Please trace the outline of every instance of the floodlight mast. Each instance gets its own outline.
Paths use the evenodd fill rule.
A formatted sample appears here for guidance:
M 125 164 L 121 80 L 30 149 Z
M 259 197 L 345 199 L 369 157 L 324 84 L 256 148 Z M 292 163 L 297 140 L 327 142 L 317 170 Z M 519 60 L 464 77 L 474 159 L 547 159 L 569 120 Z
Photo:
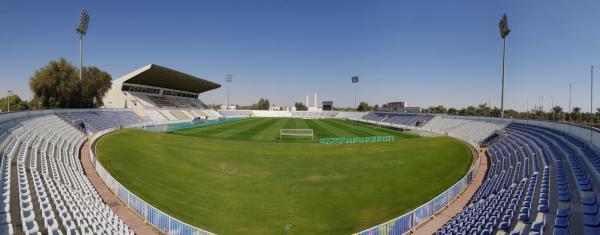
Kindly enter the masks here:
M 357 85 L 359 81 L 359 77 L 357 76 L 352 76 L 351 80 L 354 85 L 354 110 L 356 113 L 357 109 Z
M 10 97 L 11 97 L 13 93 L 14 92 L 10 90 L 9 89 L 8 94 L 7 103 L 8 101 L 7 106 L 7 112 L 10 112 Z
M 80 69 L 79 73 L 81 86 L 81 104 L 83 107 L 83 53 L 83 36 L 87 34 L 87 31 L 90 17 L 87 10 L 86 9 L 82 9 L 80 16 L 80 20 L 79 24 L 75 30 L 79 34 L 80 38 Z
M 501 96 L 501 118 L 504 118 L 504 86 L 505 80 L 504 78 L 505 74 L 505 56 L 506 42 L 506 38 L 511 31 L 511 29 L 509 28 L 507 16 L 505 13 L 499 23 L 499 25 L 501 37 L 503 41 L 502 63 L 502 75 Z
M 226 81 L 228 85 L 227 86 L 227 97 L 226 108 L 224 109 L 229 110 L 230 108 L 230 85 L 232 81 L 232 76 L 231 74 L 227 74 L 225 80 Z

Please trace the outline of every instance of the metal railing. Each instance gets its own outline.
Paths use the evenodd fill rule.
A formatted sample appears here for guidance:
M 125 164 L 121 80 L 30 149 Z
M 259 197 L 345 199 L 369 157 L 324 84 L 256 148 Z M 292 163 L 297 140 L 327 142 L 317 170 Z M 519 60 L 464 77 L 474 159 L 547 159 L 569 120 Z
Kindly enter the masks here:
M 130 208 L 147 222 L 161 231 L 168 234 L 175 234 L 190 235 L 194 234 L 209 235 L 215 234 L 181 221 L 163 212 L 149 204 L 128 190 L 112 176 L 106 170 L 97 160 L 95 153 L 95 144 L 99 137 L 118 130 L 120 128 L 115 128 L 101 131 L 92 137 L 90 148 L 90 155 L 91 161 L 97 173 L 109 189 Z M 397 234 L 403 234 L 409 232 L 421 224 L 452 203 L 470 184 L 475 176 L 478 172 L 480 164 L 479 156 L 463 177 L 456 183 L 448 189 L 426 203 L 407 213 L 384 223 L 372 227 L 354 234 L 357 235 L 367 235 L 376 234 L 380 235 Z M 470 140 L 463 140 L 470 144 L 476 147 L 476 143 Z M 366 122 L 366 120 L 354 119 L 353 120 Z M 457 136 L 454 138 L 461 138 Z
M 465 175 L 456 183 L 445 191 L 435 197 L 431 200 L 411 211 L 386 222 L 353 234 L 354 235 L 371 235 L 375 234 L 380 235 L 400 235 L 410 232 L 417 227 L 428 220 L 449 205 L 462 194 L 471 183 L 478 172 L 480 165 L 480 159 L 478 156 L 476 160 L 471 166 Z M 458 136 L 451 136 L 460 139 L 468 143 L 477 149 L 476 143 L 468 139 L 463 139 Z M 352 119 L 352 120 L 371 123 L 370 121 L 359 119 Z M 422 129 L 417 127 L 413 127 L 410 129 Z M 391 124 L 389 126 L 401 126 Z M 389 124 L 387 123 L 377 123 L 380 124 Z M 424 129 L 422 130 L 431 131 Z

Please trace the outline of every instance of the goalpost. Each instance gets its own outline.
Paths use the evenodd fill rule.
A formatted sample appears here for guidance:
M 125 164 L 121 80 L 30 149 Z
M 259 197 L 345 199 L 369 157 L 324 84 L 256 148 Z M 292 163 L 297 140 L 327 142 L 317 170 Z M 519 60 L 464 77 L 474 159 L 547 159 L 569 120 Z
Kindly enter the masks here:
M 310 137 L 312 141 L 313 139 L 314 141 L 314 134 L 313 129 L 280 129 L 280 140 L 282 140 L 283 136 L 293 136 L 306 137 Z
M 166 123 L 152 123 L 148 124 L 144 123 L 141 128 L 142 129 L 146 131 L 157 132 L 167 132 L 168 130 L 168 124 Z

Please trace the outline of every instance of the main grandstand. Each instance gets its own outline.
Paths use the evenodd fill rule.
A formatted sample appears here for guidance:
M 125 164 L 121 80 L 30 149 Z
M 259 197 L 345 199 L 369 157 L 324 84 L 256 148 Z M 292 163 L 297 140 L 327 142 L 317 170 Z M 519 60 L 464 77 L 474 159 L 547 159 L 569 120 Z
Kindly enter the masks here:
M 200 93 L 219 88 L 220 85 L 191 75 L 161 66 L 153 64 L 149 64 L 130 73 L 112 82 L 112 86 L 106 95 L 103 102 L 106 108 L 124 108 L 132 110 L 133 112 L 147 120 L 159 122 L 189 120 L 195 117 L 208 118 L 216 118 L 221 116 L 213 110 L 207 108 L 209 107 L 197 98 Z
M 402 234 L 414 231 L 429 231 L 440 234 L 600 234 L 600 218 L 598 201 L 600 177 L 600 130 L 566 123 L 527 120 L 377 112 L 360 113 L 346 112 L 306 112 L 226 111 L 218 114 L 227 117 L 279 117 L 283 116 L 333 118 L 344 119 L 390 127 L 436 133 L 460 139 L 483 151 L 488 149 L 459 182 L 438 196 L 408 212 L 381 224 L 355 232 L 359 234 Z M 2 180 L 2 210 L 0 214 L 0 234 L 23 234 L 129 234 L 135 232 L 105 203 L 87 177 L 95 172 L 85 172 L 80 162 L 80 149 L 88 136 L 98 137 L 115 130 L 137 126 L 149 121 L 147 116 L 128 105 L 127 109 L 64 110 L 21 112 L 0 114 L 2 164 L 0 168 Z M 172 217 L 140 199 L 121 185 L 92 157 L 97 172 L 111 190 L 143 220 L 162 232 L 172 234 L 211 234 L 206 231 Z M 472 186 L 477 174 L 485 174 L 483 181 L 461 210 L 450 218 L 440 216 L 467 188 Z M 147 94 L 123 92 L 128 102 L 136 101 Z M 153 102 L 150 110 L 175 110 L 188 109 L 177 105 L 168 109 Z M 430 218 L 442 221 L 443 226 L 428 230 Z

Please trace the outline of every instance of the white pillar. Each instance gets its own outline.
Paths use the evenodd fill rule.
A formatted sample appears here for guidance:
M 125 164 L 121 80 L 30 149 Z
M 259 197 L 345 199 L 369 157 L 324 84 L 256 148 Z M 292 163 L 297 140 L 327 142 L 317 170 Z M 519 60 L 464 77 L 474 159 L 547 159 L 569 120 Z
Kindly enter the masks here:
M 310 96 L 306 95 L 306 103 L 305 103 L 308 108 L 310 106 L 309 101 L 309 97 Z
M 314 96 L 314 107 L 317 108 L 318 108 L 317 101 L 317 94 L 315 91 Z

